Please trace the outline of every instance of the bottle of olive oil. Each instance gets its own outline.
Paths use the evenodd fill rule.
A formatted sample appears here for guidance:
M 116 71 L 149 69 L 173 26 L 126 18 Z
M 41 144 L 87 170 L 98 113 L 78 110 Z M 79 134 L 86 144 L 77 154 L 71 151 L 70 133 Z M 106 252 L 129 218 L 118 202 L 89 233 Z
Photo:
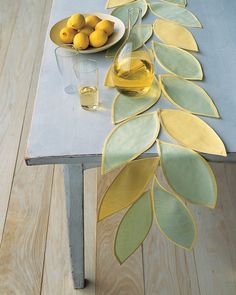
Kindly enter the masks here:
M 112 68 L 112 76 L 113 82 L 115 86 L 119 92 L 125 95 L 132 96 L 139 96 L 144 94 L 148 92 L 152 84 L 154 77 L 153 61 L 153 57 L 149 50 L 146 48 L 145 44 L 138 50 L 136 50 L 136 43 L 134 39 L 130 38 L 130 32 L 135 29 L 137 38 L 142 38 L 141 33 L 139 33 L 142 16 L 142 10 L 139 8 L 133 8 L 129 10 L 129 31 L 126 40 L 116 54 Z

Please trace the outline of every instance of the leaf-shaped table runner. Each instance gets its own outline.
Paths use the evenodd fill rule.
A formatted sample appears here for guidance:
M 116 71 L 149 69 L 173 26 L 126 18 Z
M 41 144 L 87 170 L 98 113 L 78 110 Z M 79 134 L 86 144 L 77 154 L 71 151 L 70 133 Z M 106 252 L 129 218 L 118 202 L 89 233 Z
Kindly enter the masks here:
M 199 21 L 188 9 L 162 1 L 155 3 L 149 3 L 150 8 L 152 12 L 160 18 L 172 21 L 178 23 L 187 27 L 196 27 L 201 28 L 201 24 Z
M 219 114 L 213 102 L 206 92 L 202 88 L 196 84 L 192 82 L 172 75 L 167 74 L 165 75 L 161 75 L 160 78 L 161 83 L 162 91 L 164 95 L 170 102 L 183 109 L 189 112 L 201 115 L 219 118 Z
M 160 65 L 162 67 L 166 70 L 173 74 L 189 80 L 202 80 L 203 76 L 202 68 L 198 60 L 191 54 L 177 47 L 160 43 L 156 41 L 153 41 L 153 50 L 157 61 Z
M 112 120 L 114 124 L 118 123 L 130 117 L 138 114 L 148 109 L 157 102 L 160 97 L 161 93 L 161 88 L 158 80 L 155 78 L 153 81 L 152 86 L 148 93 L 139 97 L 130 97 L 120 94 L 117 95 L 114 100 L 112 107 Z
M 136 0 L 108 0 L 106 4 L 106 7 L 107 9 L 116 7 L 124 5 L 134 1 Z
M 178 145 L 158 141 L 158 149 L 160 154 L 161 164 L 162 169 L 166 179 L 171 187 L 174 189 L 177 194 L 183 197 L 189 201 L 193 203 L 203 205 L 211 208 L 215 208 L 217 197 L 217 187 L 215 178 L 211 168 L 204 158 L 203 158 L 197 153 L 189 149 L 182 147 Z
M 123 263 L 142 244 L 150 229 L 154 215 L 157 224 L 163 234 L 175 244 L 191 251 L 195 242 L 197 234 L 197 228 L 193 217 L 185 202 L 206 206 L 214 209 L 217 199 L 217 187 L 215 178 L 211 168 L 203 157 L 196 152 L 226 156 L 226 150 L 223 142 L 213 129 L 201 119 L 193 114 L 219 118 L 219 114 L 212 100 L 203 88 L 190 80 L 203 80 L 203 73 L 201 65 L 197 58 L 187 51 L 198 52 L 198 46 L 192 34 L 186 27 L 193 27 L 200 28 L 201 24 L 194 14 L 185 8 L 188 0 L 160 0 L 152 3 L 145 0 L 121 0 L 117 2 L 113 0 L 108 0 L 108 7 L 120 6 L 112 10 L 112 15 L 117 16 L 128 26 L 128 10 L 132 7 L 138 7 L 142 9 L 142 17 L 147 12 L 147 4 L 151 10 L 158 18 L 153 25 L 154 33 L 161 42 L 153 41 L 152 46 L 154 57 L 161 67 L 170 73 L 159 75 L 159 80 L 155 79 L 149 92 L 139 97 L 129 97 L 119 94 L 115 97 L 112 107 L 112 119 L 114 124 L 118 124 L 109 135 L 104 145 L 102 160 L 102 173 L 106 173 L 118 167 L 123 166 L 120 172 L 106 192 L 100 206 L 98 219 L 101 220 L 131 205 L 119 225 L 116 236 L 114 249 L 118 262 Z M 142 38 L 134 26 L 129 38 L 136 50 L 152 36 L 152 25 L 140 25 Z M 138 115 L 154 105 L 159 99 L 161 93 L 173 104 L 182 110 L 169 109 Z M 132 161 L 153 145 L 156 140 L 160 157 Z M 172 190 L 168 191 L 158 183 L 155 174 L 159 161 L 166 180 Z M 157 139 L 161 122 L 162 127 L 178 144 L 165 143 Z M 106 57 L 114 57 L 120 47 L 127 39 L 127 33 L 116 45 L 106 51 Z M 112 76 L 112 64 L 105 78 L 105 86 L 114 87 Z M 153 182 L 150 200 L 150 192 L 145 193 L 152 178 Z M 137 17 L 132 14 L 131 23 L 133 24 Z
M 115 254 L 121 264 L 131 255 L 136 251 L 138 247 L 142 244 L 146 237 L 151 227 L 152 223 L 152 216 L 153 218 L 152 212 L 150 192 L 146 192 L 141 198 L 134 203 L 124 216 L 118 228 L 115 241 Z
M 154 214 L 157 224 L 163 234 L 171 241 L 179 246 L 189 250 L 193 248 L 194 242 L 196 241 L 197 231 L 197 227 L 193 217 L 189 210 L 184 203 L 178 196 L 171 193 L 165 190 L 158 182 L 155 177 L 153 184 L 152 193 Z
M 149 158 L 132 161 L 125 166 L 114 180 L 106 192 L 102 200 L 99 210 L 98 216 L 98 220 L 101 220 L 127 207 L 137 200 L 142 195 L 153 176 L 157 167 L 159 160 L 158 156 L 154 158 Z
M 135 50 L 139 48 L 145 43 L 149 40 L 152 35 L 153 31 L 152 30 L 152 25 L 150 24 L 140 24 L 142 25 L 138 25 L 134 26 L 130 33 L 129 39 L 130 40 L 128 41 L 133 43 L 133 50 Z M 111 58 L 109 57 L 114 57 L 116 53 L 123 43 L 125 41 L 126 35 L 120 40 L 120 41 L 106 51 L 106 57 Z
M 192 51 L 198 51 L 198 47 L 194 38 L 191 32 L 181 25 L 168 21 L 162 19 L 158 19 L 154 22 L 153 27 L 153 29 L 156 36 L 163 42 L 169 45 L 180 47 L 180 48 Z
M 156 112 L 152 112 L 134 117 L 123 122 L 112 130 L 106 141 L 104 145 L 102 160 L 102 173 L 106 173 L 122 165 L 123 165 L 137 157 L 153 145 L 158 135 L 160 126 L 159 120 Z
M 121 6 L 114 9 L 111 13 L 111 15 L 115 16 L 122 20 L 126 27 L 128 26 L 128 10 L 131 8 L 138 8 L 142 9 L 142 16 L 144 16 L 146 14 L 147 10 L 147 4 L 145 0 L 138 0 L 133 2 L 132 2 L 126 5 Z
M 223 142 L 212 128 L 202 120 L 196 116 L 191 114 L 184 111 L 176 110 L 169 110 L 160 110 L 160 116 L 162 125 L 169 135 L 173 138 L 180 144 L 188 148 L 204 153 L 219 155 L 223 156 L 227 156 L 227 154 Z

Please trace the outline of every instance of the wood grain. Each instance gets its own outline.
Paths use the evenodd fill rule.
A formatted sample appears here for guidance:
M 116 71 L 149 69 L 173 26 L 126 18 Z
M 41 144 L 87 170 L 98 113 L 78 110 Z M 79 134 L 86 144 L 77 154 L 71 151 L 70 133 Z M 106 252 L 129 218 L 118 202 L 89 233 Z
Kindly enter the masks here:
M 32 80 L 32 76 L 36 57 L 40 59 L 39 48 L 42 50 L 45 33 L 48 19 L 48 11 L 50 8 L 50 1 L 25 0 L 27 1 L 22 1 L 18 11 L 12 36 L 5 59 L 5 62 L 1 71 L 0 82 L 1 95 L 0 104 L 0 120 L 1 124 L 0 133 L 0 173 L 1 177 L 0 194 L 0 241 L 2 236 L 12 182 L 18 151 L 18 149 L 29 91 Z M 47 3 L 47 12 L 45 9 L 45 3 Z
M 142 260 L 142 251 L 141 247 L 121 266 L 115 258 L 113 249 L 116 229 L 124 213 L 124 209 L 123 212 L 114 215 L 97 224 L 97 256 L 96 279 L 96 295 L 112 295 L 116 294 L 123 295 L 144 295 L 143 267 Z M 110 173 L 106 176 L 101 176 L 99 168 L 98 171 L 98 204 L 99 204 L 105 191 L 118 172 Z
M 12 142 L 12 146 L 8 146 L 8 153 L 5 154 L 6 162 L 4 162 L 6 166 L 0 168 L 1 172 L 1 181 L 8 177 L 2 190 L 1 201 L 7 201 L 7 193 L 10 193 L 11 183 L 13 181 L 8 211 L 6 211 L 6 206 L 0 207 L 1 219 L 1 230 L 2 230 L 6 213 L 7 215 L 0 252 L 0 294 L 25 294 L 29 295 L 34 294 L 39 294 L 40 290 L 44 256 L 50 198 L 51 193 L 52 173 L 52 167 L 35 167 L 31 169 L 25 166 L 24 160 L 24 156 L 26 141 L 28 134 L 39 70 L 43 44 L 40 45 L 34 55 L 26 50 L 28 57 L 24 55 L 22 51 L 25 45 L 18 52 L 22 55 L 17 57 L 19 63 L 21 57 L 23 75 L 27 81 L 20 84 L 19 80 L 13 75 L 16 85 L 12 86 L 13 90 L 8 88 L 9 94 L 18 91 L 19 96 L 15 98 L 18 102 L 16 103 L 12 97 L 12 102 L 4 101 L 7 107 L 5 111 L 9 113 L 9 117 L 12 121 L 9 127 L 9 131 L 3 139 L 0 146 L 7 147 L 7 143 Z M 50 1 L 45 9 L 43 1 L 41 5 L 36 4 L 31 8 L 29 20 L 35 23 L 36 29 L 42 32 L 37 38 L 36 46 L 43 39 L 47 25 L 48 15 L 50 8 Z M 25 13 L 29 11 L 21 1 L 21 8 L 19 14 L 23 19 L 23 11 L 25 8 Z M 12 166 L 17 156 L 18 158 L 13 180 L 12 175 L 14 170 Z M 10 85 L 10 76 L 5 76 L 4 79 L 8 86 Z M 37 8 L 39 12 L 38 18 L 32 14 L 36 14 Z M 23 132 L 21 132 L 21 126 L 25 122 Z M 9 47 L 8 55 L 13 54 L 9 51 L 14 49 Z M 26 102 L 28 98 L 27 110 L 25 115 Z M 45 18 L 43 22 L 40 21 L 43 14 Z M 9 99 L 8 95 L 4 95 L 4 99 Z M 5 168 L 6 176 L 1 169 Z M 23 41 L 23 33 L 19 35 Z M 14 42 L 18 42 L 14 32 L 15 38 Z M 13 115 L 20 116 L 13 119 Z M 25 62 L 26 72 L 23 69 Z M 15 110 L 14 107 L 19 107 L 19 110 Z M 2 82 L 3 76 L 1 76 L 0 84 Z M 20 22 L 19 17 L 15 22 Z M 16 55 L 15 47 L 13 55 Z M 30 63 L 27 59 L 31 57 Z M 35 65 L 34 63 L 36 56 L 37 58 Z M 20 90 L 22 86 L 26 89 Z M 17 100 L 23 99 L 21 103 Z M 9 68 L 9 58 L 7 61 Z M 5 86 L 4 91 L 8 91 Z M 22 97 L 23 93 L 27 97 Z M 4 118 L 5 113 L 1 113 Z M 5 155 L 1 153 L 1 158 Z
M 236 207 L 235 189 L 236 177 L 236 168 L 235 164 L 212 164 L 217 179 L 219 192 L 217 208 L 212 210 L 199 207 L 194 209 L 199 229 L 198 243 L 195 251 L 195 257 L 201 293 L 203 295 L 219 295 L 223 294 L 228 295 L 232 295 L 236 294 L 236 229 L 235 225 Z
M 199 288 L 197 280 L 197 275 L 195 267 L 193 253 L 188 253 L 187 251 L 178 248 L 169 242 L 158 230 L 154 221 L 150 232 L 143 245 L 144 266 L 145 276 L 145 294 L 148 295 L 158 294 L 163 295 L 199 295 Z
M 2 0 L 0 2 L 0 8 L 1 6 L 0 13 L 0 74 L 4 64 L 10 41 L 11 41 L 12 35 L 15 29 L 15 23 L 17 18 L 17 14 L 19 9 L 20 3 L 20 1 L 10 0 L 6 1 Z
M 53 184 L 52 199 L 48 232 L 47 247 L 45 261 L 44 273 L 42 287 L 42 294 L 45 295 L 71 295 L 76 294 L 95 295 L 95 234 L 96 212 L 96 169 L 93 169 L 85 171 L 85 180 L 84 184 L 85 190 L 84 206 L 85 210 L 85 268 L 87 283 L 86 289 L 80 290 L 75 290 L 73 286 L 69 253 L 68 234 L 65 199 L 63 168 L 62 166 L 56 166 Z

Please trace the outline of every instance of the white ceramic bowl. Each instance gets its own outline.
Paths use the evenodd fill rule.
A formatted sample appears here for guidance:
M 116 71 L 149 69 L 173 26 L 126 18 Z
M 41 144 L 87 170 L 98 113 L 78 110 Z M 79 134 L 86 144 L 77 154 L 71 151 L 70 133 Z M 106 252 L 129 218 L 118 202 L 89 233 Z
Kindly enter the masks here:
M 85 54 L 94 53 L 106 50 L 107 49 L 117 43 L 123 36 L 125 32 L 125 26 L 123 22 L 118 18 L 108 14 L 98 13 L 91 13 L 91 15 L 95 15 L 99 17 L 100 19 L 104 19 L 109 20 L 114 22 L 114 30 L 113 34 L 109 37 L 107 43 L 103 46 L 98 48 L 94 48 L 90 46 L 87 49 L 83 50 L 79 50 L 80 53 Z M 66 44 L 61 41 L 59 36 L 60 30 L 66 26 L 67 21 L 69 17 L 58 22 L 51 28 L 50 33 L 50 37 L 51 39 L 56 45 L 61 47 L 75 50 L 72 45 L 73 44 Z M 89 14 L 84 14 L 84 16 L 88 15 Z

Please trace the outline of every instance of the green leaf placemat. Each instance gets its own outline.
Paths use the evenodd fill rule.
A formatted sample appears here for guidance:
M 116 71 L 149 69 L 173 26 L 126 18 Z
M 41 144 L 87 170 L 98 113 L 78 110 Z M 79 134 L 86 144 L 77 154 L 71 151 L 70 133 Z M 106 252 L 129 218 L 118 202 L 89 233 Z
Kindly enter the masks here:
M 170 2 L 170 3 L 178 5 L 184 7 L 187 5 L 187 0 L 163 0 L 166 2 Z
M 134 1 L 135 0 L 108 0 L 106 4 L 106 7 L 104 8 L 108 8 L 107 9 L 116 7 L 124 5 Z
M 172 75 L 167 74 L 160 76 L 160 80 L 163 94 L 169 101 L 179 107 L 192 113 L 212 117 L 219 118 L 219 114 L 213 102 L 206 92 L 199 86 L 195 83 L 180 78 Z
M 124 216 L 118 228 L 115 240 L 115 254 L 118 260 L 121 264 L 132 255 L 143 242 L 145 239 L 151 227 L 153 218 L 152 211 L 151 203 L 150 192 L 146 192 L 141 198 L 134 203 Z
M 206 206 L 211 208 L 215 207 L 217 199 L 217 186 L 215 178 L 211 168 L 204 158 L 203 158 L 197 153 L 191 150 L 181 146 L 158 141 L 158 149 L 160 154 L 161 164 L 162 169 L 166 179 L 171 187 L 172 187 L 177 194 L 183 197 L 190 202 L 197 204 Z
M 201 24 L 194 14 L 191 13 L 188 9 L 162 1 L 155 3 L 149 3 L 150 8 L 152 12 L 160 18 L 176 22 L 187 27 L 193 27 L 202 28 Z
M 103 150 L 102 161 L 102 173 L 107 173 L 115 168 L 125 164 L 130 161 L 137 157 L 153 145 L 159 133 L 160 123 L 156 112 L 152 112 L 134 117 L 123 122 L 113 129 L 106 140 Z
M 120 94 L 118 94 L 115 98 L 113 102 L 112 109 L 112 120 L 114 124 L 116 124 L 128 118 L 143 112 L 148 109 L 156 103 L 160 97 L 161 93 L 161 89 L 159 81 L 155 78 L 154 79 L 151 88 L 147 94 L 137 97 L 131 97 Z
M 153 204 L 154 215 L 158 226 L 162 233 L 171 241 L 175 244 L 188 250 L 191 250 L 196 240 L 197 232 L 197 227 L 193 217 L 189 210 L 181 199 L 176 195 L 165 190 L 158 182 L 155 177 L 153 184 L 152 192 Z
M 203 74 L 201 66 L 198 60 L 191 54 L 177 47 L 160 43 L 161 42 L 153 41 L 153 49 L 155 57 L 157 61 L 160 65 L 162 67 L 169 72 L 175 75 L 186 79 L 193 80 L 203 80 Z
M 128 26 L 128 10 L 131 8 L 141 8 L 142 10 L 142 16 L 144 16 L 146 14 L 147 10 L 147 4 L 145 0 L 138 0 L 133 2 L 132 2 L 126 5 L 121 6 L 114 9 L 111 13 L 112 15 L 117 17 L 122 20 L 126 27 Z
M 137 50 L 138 48 L 142 47 L 143 43 L 146 43 L 151 37 L 153 32 L 152 29 L 152 25 L 150 24 L 140 24 L 142 25 L 138 25 L 134 26 L 130 33 L 129 39 L 130 40 L 128 41 L 133 43 L 133 50 Z M 126 33 L 124 37 L 117 43 L 113 46 L 109 48 L 106 52 L 106 57 L 110 58 L 114 57 L 118 50 L 126 39 Z

